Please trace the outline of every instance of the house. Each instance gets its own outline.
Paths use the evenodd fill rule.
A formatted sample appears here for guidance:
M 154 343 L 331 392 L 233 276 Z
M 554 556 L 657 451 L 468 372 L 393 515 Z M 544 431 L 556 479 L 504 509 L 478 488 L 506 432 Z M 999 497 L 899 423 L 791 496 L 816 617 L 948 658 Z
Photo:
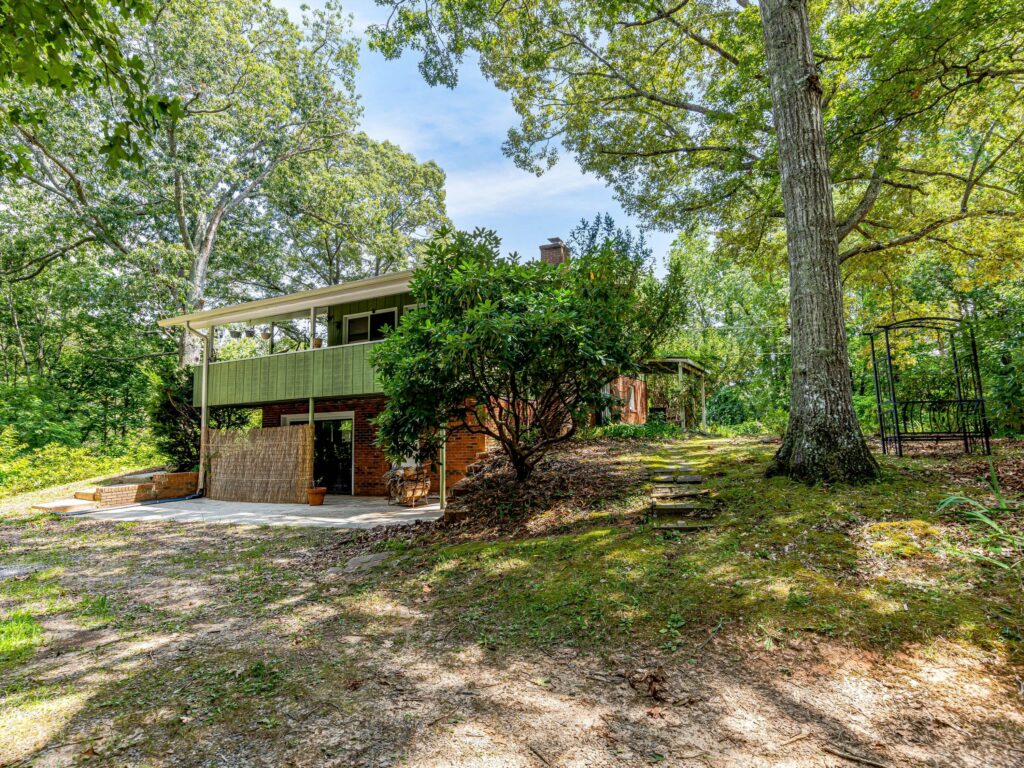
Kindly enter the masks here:
M 194 403 L 202 413 L 200 489 L 212 498 L 242 501 L 303 501 L 306 488 L 322 484 L 334 495 L 383 496 L 387 492 L 385 474 L 391 467 L 383 451 L 375 445 L 373 419 L 383 411 L 386 400 L 369 359 L 373 346 L 384 338 L 386 328 L 395 328 L 416 306 L 409 290 L 411 271 L 403 271 L 332 286 L 159 320 L 161 327 L 179 327 L 202 339 L 205 353 L 194 373 Z M 484 435 L 459 430 L 449 435 L 438 464 L 432 471 L 432 489 L 444 497 L 446 489 L 465 476 L 467 468 L 487 448 Z M 210 407 L 237 407 L 257 410 L 261 427 L 242 434 L 208 429 Z M 646 390 L 642 381 L 617 380 L 608 386 L 622 398 L 625 418 L 636 424 L 646 419 Z M 225 335 L 225 328 L 240 337 L 244 328 L 263 354 L 242 359 L 217 360 L 214 339 Z M 569 257 L 566 245 L 556 238 L 541 247 L 541 260 L 558 264 Z M 254 341 L 257 330 L 264 342 Z

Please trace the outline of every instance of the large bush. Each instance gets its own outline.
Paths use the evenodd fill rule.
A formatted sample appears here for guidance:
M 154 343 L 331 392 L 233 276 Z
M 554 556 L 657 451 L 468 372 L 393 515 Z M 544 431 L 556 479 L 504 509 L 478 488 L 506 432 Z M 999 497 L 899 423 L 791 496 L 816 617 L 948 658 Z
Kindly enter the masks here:
M 722 425 L 735 425 L 746 421 L 750 418 L 748 408 L 738 387 L 732 386 L 724 386 L 717 389 L 707 401 L 707 419 L 712 423 Z
M 538 460 L 553 446 L 570 438 L 594 411 L 611 405 L 603 389 L 616 376 L 636 373 L 680 313 L 681 281 L 674 271 L 664 282 L 654 278 L 647 248 L 605 220 L 578 231 L 578 253 L 559 266 L 499 256 L 500 241 L 493 232 L 444 232 L 429 244 L 423 264 L 415 272 L 410 289 L 421 307 L 404 318 L 398 329 L 373 351 L 372 360 L 389 402 L 378 420 L 378 442 L 393 460 L 414 455 L 420 462 L 437 458 L 441 425 L 488 435 L 504 448 L 519 480 L 526 480 Z

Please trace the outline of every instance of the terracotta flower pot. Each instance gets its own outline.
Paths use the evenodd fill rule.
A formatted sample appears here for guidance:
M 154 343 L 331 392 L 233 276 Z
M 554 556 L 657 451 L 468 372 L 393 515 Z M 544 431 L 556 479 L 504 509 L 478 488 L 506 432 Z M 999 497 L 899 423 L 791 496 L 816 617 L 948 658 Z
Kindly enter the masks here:
M 310 506 L 321 506 L 324 502 L 327 488 L 323 487 L 318 487 L 316 488 L 311 488 L 307 489 L 307 501 Z
M 320 338 L 315 338 L 313 341 L 313 347 L 317 349 L 321 348 L 324 341 Z

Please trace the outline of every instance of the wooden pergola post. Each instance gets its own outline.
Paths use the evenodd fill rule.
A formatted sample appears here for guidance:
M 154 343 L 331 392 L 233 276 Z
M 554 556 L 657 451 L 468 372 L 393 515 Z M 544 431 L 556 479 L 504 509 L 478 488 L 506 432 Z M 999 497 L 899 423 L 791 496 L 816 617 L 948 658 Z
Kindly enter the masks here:
M 701 374 L 701 399 L 702 417 L 701 421 L 702 431 L 707 431 L 707 419 L 706 396 L 706 377 L 703 371 Z

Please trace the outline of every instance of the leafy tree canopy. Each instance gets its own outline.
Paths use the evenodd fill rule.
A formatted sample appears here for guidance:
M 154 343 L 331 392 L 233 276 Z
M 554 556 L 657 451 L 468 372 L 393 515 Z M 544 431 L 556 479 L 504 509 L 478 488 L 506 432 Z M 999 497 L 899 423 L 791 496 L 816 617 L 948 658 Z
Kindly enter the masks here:
M 152 91 L 142 58 L 123 47 L 121 24 L 145 23 L 153 16 L 153 4 L 146 0 L 0 0 L 0 120 L 10 126 L 32 127 L 42 122 L 45 114 L 37 105 L 19 98 L 22 87 L 38 87 L 63 98 L 81 91 L 98 97 L 114 90 L 122 108 L 103 122 L 104 140 L 101 148 L 111 167 L 128 158 L 140 160 L 141 144 L 147 144 L 159 118 L 179 111 L 180 103 Z M 24 148 L 14 147 L 12 151 L 0 152 L 0 173 L 30 168 Z
M 372 30 L 373 45 L 390 57 L 412 48 L 422 53 L 421 70 L 428 82 L 454 86 L 466 53 L 476 52 L 483 72 L 511 96 L 521 122 L 510 130 L 504 150 L 524 167 L 540 171 L 553 164 L 561 147 L 573 153 L 584 169 L 609 181 L 626 208 L 659 227 L 705 227 L 719 234 L 718 245 L 750 258 L 777 261 L 785 249 L 777 153 L 758 7 L 743 0 L 593 0 L 505 2 L 501 0 L 434 0 L 417 4 L 377 0 L 396 9 L 388 24 Z M 811 2 L 812 33 L 830 154 L 842 261 L 883 253 L 903 254 L 917 242 L 938 243 L 949 255 L 966 246 L 1008 257 L 1007 229 L 1019 234 L 1024 190 L 1024 56 L 1018 43 L 1024 8 L 1021 0 L 876 0 L 855 6 L 839 2 Z
M 575 251 L 568 262 L 557 266 L 499 256 L 500 241 L 492 231 L 444 232 L 428 244 L 424 260 L 415 273 L 410 288 L 420 306 L 373 352 L 373 361 L 389 401 L 378 422 L 380 444 L 395 461 L 412 455 L 421 462 L 436 458 L 441 440 L 440 425 L 489 435 L 504 448 L 520 480 L 528 478 L 535 465 L 551 447 L 571 437 L 594 410 L 609 405 L 604 388 L 616 376 L 636 373 L 677 318 L 682 292 L 682 277 L 674 270 L 663 282 L 653 278 L 647 246 L 604 219 L 582 225 L 574 234 Z

